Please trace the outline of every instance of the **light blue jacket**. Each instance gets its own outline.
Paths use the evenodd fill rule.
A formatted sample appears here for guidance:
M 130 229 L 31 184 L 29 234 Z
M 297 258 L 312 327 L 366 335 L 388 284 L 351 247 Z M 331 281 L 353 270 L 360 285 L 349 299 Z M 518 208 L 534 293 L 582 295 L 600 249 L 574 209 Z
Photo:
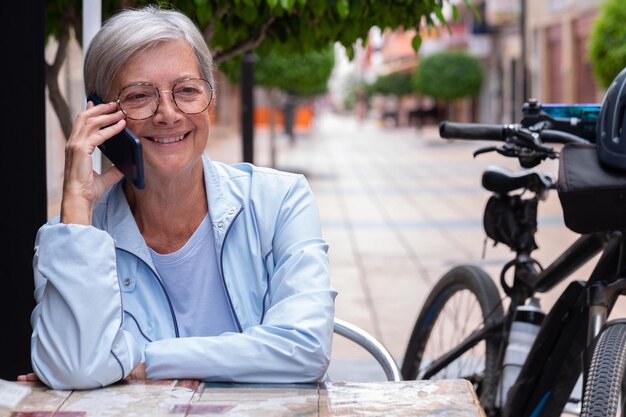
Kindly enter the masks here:
M 241 164 L 231 166 L 211 161 L 204 155 L 204 176 L 220 271 L 239 331 L 212 337 L 179 338 L 176 319 L 162 283 L 153 265 L 148 248 L 139 231 L 119 183 L 106 193 L 94 209 L 92 226 L 60 224 L 57 218 L 41 227 L 36 238 L 34 264 L 36 306 L 30 319 L 33 328 L 31 352 L 33 369 L 43 382 L 56 389 L 84 389 L 105 386 L 126 377 L 140 361 L 145 361 L 147 377 L 151 379 L 191 378 L 214 381 L 263 382 L 285 383 L 318 381 L 324 377 L 330 358 L 332 342 L 335 292 L 330 286 L 327 255 L 328 245 L 322 238 L 318 211 L 310 187 L 303 176 Z

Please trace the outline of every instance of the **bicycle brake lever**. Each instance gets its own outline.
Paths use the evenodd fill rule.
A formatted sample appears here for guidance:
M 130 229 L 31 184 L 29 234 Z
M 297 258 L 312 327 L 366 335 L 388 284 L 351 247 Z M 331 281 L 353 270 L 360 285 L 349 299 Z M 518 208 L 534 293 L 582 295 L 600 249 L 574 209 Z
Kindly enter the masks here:
M 485 147 L 477 149 L 473 154 L 473 157 L 475 157 L 481 154 L 496 151 L 498 151 L 498 148 L 494 146 L 489 146 L 491 147 Z
M 508 157 L 519 157 L 520 153 L 520 151 L 519 146 L 511 143 L 506 143 L 506 144 L 502 146 L 495 149 L 498 154 Z
M 549 154 L 553 149 L 547 146 L 546 146 L 541 142 L 539 133 L 535 131 L 529 131 L 520 129 L 517 133 L 516 137 L 524 142 L 528 146 L 533 150 Z

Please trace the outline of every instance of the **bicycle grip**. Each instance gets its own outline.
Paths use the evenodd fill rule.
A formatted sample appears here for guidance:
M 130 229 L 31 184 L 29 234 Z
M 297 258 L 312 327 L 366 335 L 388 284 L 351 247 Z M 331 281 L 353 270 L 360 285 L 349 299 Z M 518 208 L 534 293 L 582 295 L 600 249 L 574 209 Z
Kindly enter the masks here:
M 439 126 L 439 133 L 442 138 L 459 139 L 489 140 L 500 141 L 504 141 L 506 136 L 504 126 L 497 124 L 465 123 L 442 121 Z

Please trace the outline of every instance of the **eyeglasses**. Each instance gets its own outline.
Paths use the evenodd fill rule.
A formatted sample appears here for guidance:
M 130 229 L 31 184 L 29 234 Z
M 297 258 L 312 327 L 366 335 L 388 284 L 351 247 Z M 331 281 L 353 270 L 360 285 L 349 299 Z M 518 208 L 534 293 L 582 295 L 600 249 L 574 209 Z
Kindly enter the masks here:
M 189 78 L 177 82 L 172 86 L 171 90 L 163 90 L 159 91 L 155 86 L 149 83 L 135 83 L 122 88 L 118 94 L 117 103 L 121 110 L 129 119 L 138 120 L 144 120 L 153 116 L 156 112 L 159 106 L 161 98 L 161 93 L 171 93 L 174 102 L 177 108 L 182 112 L 189 115 L 201 113 L 209 107 L 213 99 L 213 89 L 210 83 L 206 80 L 199 78 Z

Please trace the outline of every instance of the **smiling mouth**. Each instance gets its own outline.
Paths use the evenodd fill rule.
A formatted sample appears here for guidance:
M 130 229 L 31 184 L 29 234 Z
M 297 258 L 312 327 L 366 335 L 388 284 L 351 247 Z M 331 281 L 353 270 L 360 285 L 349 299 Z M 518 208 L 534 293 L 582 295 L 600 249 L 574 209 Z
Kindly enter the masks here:
M 146 138 L 156 143 L 165 144 L 174 143 L 180 141 L 184 139 L 185 135 L 178 135 L 180 136 L 170 137 L 163 137 L 159 138 L 151 137 Z

